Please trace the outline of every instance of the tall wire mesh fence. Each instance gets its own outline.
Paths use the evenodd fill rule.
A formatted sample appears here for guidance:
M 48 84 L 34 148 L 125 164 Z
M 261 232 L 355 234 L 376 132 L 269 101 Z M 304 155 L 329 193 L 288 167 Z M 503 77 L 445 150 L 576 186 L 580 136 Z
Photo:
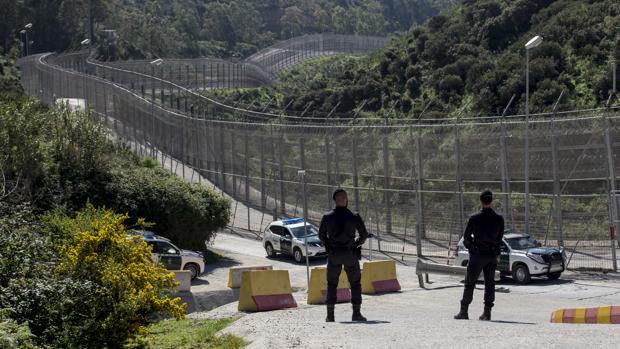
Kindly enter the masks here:
M 620 107 L 532 116 L 527 124 L 521 116 L 466 119 L 423 120 L 393 119 L 381 123 L 350 119 L 316 121 L 287 115 L 244 110 L 207 99 L 196 99 L 196 93 L 163 75 L 149 75 L 149 68 L 132 70 L 89 61 L 86 52 L 64 55 L 41 55 L 26 57 L 20 61 L 23 85 L 28 92 L 51 105 L 60 97 L 85 99 L 97 117 L 109 127 L 118 140 L 159 158 L 163 166 L 181 163 L 183 169 L 188 166 L 235 200 L 231 225 L 261 232 L 272 217 L 301 216 L 303 199 L 302 184 L 297 171 L 305 169 L 310 220 L 316 221 L 332 206 L 331 192 L 339 186 L 349 191 L 352 208 L 360 212 L 370 230 L 378 236 L 374 247 L 384 252 L 450 259 L 470 214 L 478 210 L 478 194 L 483 188 L 495 192 L 495 208 L 506 217 L 507 226 L 518 232 L 524 231 L 526 199 L 530 204 L 529 234 L 548 245 L 566 247 L 570 268 L 617 269 L 617 242 L 610 234 L 610 227 L 618 223 L 616 174 L 620 168 L 618 133 L 620 129 Z M 529 134 L 529 177 L 524 174 L 525 159 L 524 135 Z M 530 195 L 524 195 L 526 178 L 530 186 Z

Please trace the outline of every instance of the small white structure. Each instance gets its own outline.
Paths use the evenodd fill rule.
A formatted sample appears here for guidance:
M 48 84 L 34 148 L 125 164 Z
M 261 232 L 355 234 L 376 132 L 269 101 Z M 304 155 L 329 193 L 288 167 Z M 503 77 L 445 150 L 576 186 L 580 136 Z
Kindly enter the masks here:
M 70 108 L 71 110 L 85 112 L 86 110 L 87 104 L 85 99 L 75 98 L 59 98 L 57 99 L 56 100 L 56 106 L 66 106 Z

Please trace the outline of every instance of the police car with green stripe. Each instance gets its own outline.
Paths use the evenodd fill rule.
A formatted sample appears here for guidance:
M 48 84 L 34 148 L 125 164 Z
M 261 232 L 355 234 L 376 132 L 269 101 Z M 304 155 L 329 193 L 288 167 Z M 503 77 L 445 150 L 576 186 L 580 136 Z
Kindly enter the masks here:
M 542 247 L 541 244 L 526 234 L 513 233 L 509 228 L 504 233 L 502 244 L 500 246 L 500 256 L 497 268 L 501 276 L 512 276 L 513 280 L 518 283 L 524 284 L 530 281 L 532 276 L 545 276 L 552 280 L 558 279 L 564 271 L 566 258 L 565 252 L 563 248 Z M 467 266 L 469 259 L 469 254 L 463 243 L 462 237 L 457 246 L 455 265 L 462 266 Z
M 305 259 L 306 247 L 304 244 L 304 236 L 305 234 L 303 218 L 288 219 L 275 221 L 268 225 L 263 235 L 262 242 L 268 257 L 275 257 L 278 253 L 292 256 L 297 263 L 301 263 Z M 309 223 L 306 226 L 307 231 L 308 257 L 321 257 L 327 255 L 326 249 L 318 237 L 318 227 Z

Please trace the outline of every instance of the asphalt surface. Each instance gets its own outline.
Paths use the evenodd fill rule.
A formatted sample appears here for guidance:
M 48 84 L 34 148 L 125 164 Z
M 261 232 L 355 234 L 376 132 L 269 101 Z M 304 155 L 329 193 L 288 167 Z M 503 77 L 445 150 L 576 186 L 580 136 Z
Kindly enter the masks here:
M 497 284 L 506 291 L 498 292 L 492 322 L 452 320 L 452 316 L 457 312 L 463 288 L 459 277 L 430 275 L 432 283 L 422 290 L 418 285 L 412 261 L 397 262 L 397 274 L 403 290 L 399 293 L 371 296 L 364 295 L 363 313 L 371 321 L 364 323 L 350 323 L 351 310 L 349 304 L 339 304 L 336 308 L 336 323 L 324 324 L 325 307 L 306 305 L 306 266 L 297 264 L 288 257 L 266 258 L 259 240 L 250 234 L 219 233 L 211 248 L 225 256 L 219 263 L 208 265 L 207 272 L 192 286 L 192 318 L 238 317 L 237 321 L 223 331 L 238 335 L 251 342 L 248 348 L 443 348 L 485 346 L 496 348 L 573 348 L 594 347 L 615 348 L 620 342 L 619 325 L 589 325 L 551 324 L 549 320 L 552 312 L 558 308 L 620 305 L 620 275 L 614 274 L 565 272 L 560 280 L 552 281 L 540 278 L 527 285 L 517 285 L 509 280 Z M 271 263 L 275 269 L 289 270 L 293 291 L 299 307 L 295 309 L 256 313 L 241 313 L 237 311 L 238 291 L 227 289 L 226 284 L 229 266 Z M 482 311 L 483 286 L 479 283 L 470 310 L 470 319 L 476 319 Z M 324 265 L 325 259 L 311 260 L 311 266 Z

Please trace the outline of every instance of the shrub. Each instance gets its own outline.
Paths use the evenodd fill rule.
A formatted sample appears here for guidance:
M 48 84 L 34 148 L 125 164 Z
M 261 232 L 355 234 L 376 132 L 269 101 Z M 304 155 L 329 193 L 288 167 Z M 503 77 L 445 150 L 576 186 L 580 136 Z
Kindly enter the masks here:
M 215 232 L 228 224 L 230 215 L 230 201 L 202 185 L 189 183 L 177 177 L 172 176 L 161 169 L 134 168 L 114 172 L 111 181 L 106 185 L 104 197 L 105 201 L 98 203 L 113 209 L 118 212 L 128 212 L 133 223 L 140 217 L 144 217 L 147 221 L 156 223 L 152 230 L 161 235 L 172 239 L 175 243 L 184 248 L 201 250 L 205 250 L 205 241 L 209 241 L 215 236 Z
M 52 326 L 56 331 L 53 335 L 47 328 L 44 333 L 47 337 L 56 336 L 56 341 L 60 346 L 75 347 L 119 347 L 129 339 L 144 334 L 150 319 L 162 315 L 183 318 L 186 311 L 178 298 L 170 299 L 166 296 L 174 285 L 174 275 L 161 267 L 153 265 L 150 247 L 136 236 L 129 236 L 124 223 L 128 217 L 90 206 L 78 213 L 75 219 L 67 217 L 46 217 L 47 225 L 55 225 L 59 230 L 72 229 L 67 233 L 72 234 L 71 243 L 59 247 L 59 262 L 54 271 L 57 284 L 54 290 L 44 288 L 54 300 L 53 305 L 45 307 Z

